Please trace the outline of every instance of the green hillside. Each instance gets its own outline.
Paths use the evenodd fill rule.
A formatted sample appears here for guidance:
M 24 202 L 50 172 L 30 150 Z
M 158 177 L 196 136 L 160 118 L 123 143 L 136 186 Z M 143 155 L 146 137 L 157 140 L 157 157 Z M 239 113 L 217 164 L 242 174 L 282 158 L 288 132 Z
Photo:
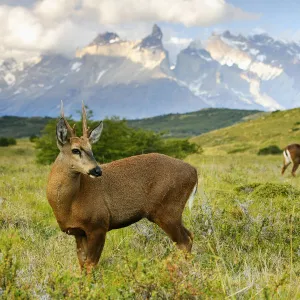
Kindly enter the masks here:
M 31 117 L 31 118 L 11 116 L 4 116 L 0 118 L 0 137 L 13 137 L 17 138 L 24 137 L 28 137 L 32 135 L 39 135 L 41 131 L 49 121 L 52 118 L 46 117 Z
M 256 154 L 259 149 L 272 145 L 276 145 L 281 148 L 282 148 L 291 143 L 300 143 L 300 108 L 283 111 L 278 111 L 263 115 L 256 119 L 254 119 L 225 128 L 217 130 L 190 139 L 204 148 L 206 154 L 222 154 L 241 153 L 248 152 L 246 153 Z
M 147 130 L 152 130 L 156 132 L 166 132 L 166 136 L 175 137 L 187 137 L 194 136 L 220 128 L 226 127 L 244 120 L 244 118 L 255 116 L 260 111 L 252 110 L 217 109 L 211 108 L 190 113 L 182 114 L 172 114 L 137 120 L 128 120 L 128 126 L 135 128 L 141 128 Z M 51 118 L 45 117 L 35 117 L 29 118 L 10 116 L 0 117 L 0 137 L 13 137 L 17 138 L 24 137 L 28 137 L 32 135 L 39 135 L 42 130 Z
M 171 114 L 138 120 L 129 120 L 128 124 L 135 128 L 141 128 L 151 130 L 158 132 L 165 131 L 169 134 L 166 134 L 173 137 L 186 137 L 199 135 L 213 130 L 229 126 L 238 122 L 243 121 L 243 118 L 259 113 L 257 110 L 242 110 L 230 109 L 208 108 L 209 109 L 204 109 L 194 112 L 182 114 Z

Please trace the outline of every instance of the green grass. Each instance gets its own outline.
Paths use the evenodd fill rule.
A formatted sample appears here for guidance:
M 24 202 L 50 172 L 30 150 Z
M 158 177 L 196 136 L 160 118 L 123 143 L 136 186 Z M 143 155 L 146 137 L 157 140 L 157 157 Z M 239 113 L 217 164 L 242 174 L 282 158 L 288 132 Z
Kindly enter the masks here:
M 76 256 L 74 239 L 60 231 L 46 198 L 45 191 L 50 167 L 36 165 L 33 146 L 26 140 L 19 140 L 17 145 L 0 149 L 0 299 L 98 299 L 300 299 L 300 175 L 294 179 L 288 172 L 283 178 L 280 174 L 281 156 L 259 156 L 246 152 L 242 155 L 192 155 L 185 160 L 198 168 L 199 176 L 199 189 L 192 211 L 185 210 L 184 221 L 186 225 L 194 234 L 195 238 L 191 256 L 186 259 L 156 226 L 145 221 L 126 228 L 110 232 L 98 267 L 92 275 L 88 276 L 81 274 Z
M 294 143 L 300 143 L 300 130 L 295 130 L 295 128 L 300 128 L 299 124 L 300 116 L 300 108 L 282 111 L 277 111 L 269 114 L 265 114 L 260 117 L 241 123 L 233 125 L 229 127 L 214 131 L 192 138 L 191 141 L 198 144 L 206 149 L 205 153 L 214 155 L 219 154 L 231 154 L 235 153 L 244 154 L 257 154 L 260 149 L 274 145 L 275 145 L 282 149 L 289 144 Z

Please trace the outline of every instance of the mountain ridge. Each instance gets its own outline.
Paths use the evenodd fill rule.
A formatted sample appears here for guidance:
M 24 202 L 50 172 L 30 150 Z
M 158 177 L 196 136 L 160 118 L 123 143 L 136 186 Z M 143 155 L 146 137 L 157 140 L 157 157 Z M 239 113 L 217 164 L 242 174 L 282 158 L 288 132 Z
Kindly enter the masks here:
M 249 36 L 235 35 L 226 30 L 223 34 L 213 34 L 205 43 L 194 41 L 177 55 L 176 66 L 170 66 L 169 55 L 162 42 L 163 34 L 158 26 L 154 25 L 151 33 L 142 40 L 130 41 L 121 39 L 116 33 L 108 32 L 97 35 L 95 39 L 85 47 L 77 50 L 74 58 L 66 58 L 59 55 L 46 55 L 21 64 L 13 60 L 0 61 L 0 115 L 41 116 L 56 116 L 60 100 L 64 100 L 67 113 L 73 114 L 82 100 L 93 109 L 97 118 L 115 115 L 129 119 L 151 117 L 162 114 L 191 112 L 207 107 L 242 109 L 270 110 L 287 109 L 300 106 L 300 89 L 297 84 L 300 80 L 300 46 L 296 43 L 285 43 L 274 39 L 265 34 Z

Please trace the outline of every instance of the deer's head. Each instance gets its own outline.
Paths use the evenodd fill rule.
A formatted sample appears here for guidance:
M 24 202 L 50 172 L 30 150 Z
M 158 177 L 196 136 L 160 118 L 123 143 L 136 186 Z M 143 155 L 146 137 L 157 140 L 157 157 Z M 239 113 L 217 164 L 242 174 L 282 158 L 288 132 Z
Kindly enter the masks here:
M 91 144 L 96 143 L 100 138 L 103 127 L 103 122 L 100 122 L 98 126 L 91 130 L 87 127 L 86 111 L 85 110 L 84 104 L 82 104 L 82 118 L 83 134 L 80 138 L 76 136 L 75 125 L 71 127 L 64 116 L 63 106 L 61 103 L 61 118 L 58 122 L 56 128 L 56 132 L 57 144 L 60 151 L 62 155 L 62 159 L 67 160 L 72 171 L 76 173 L 80 173 L 88 175 L 93 178 L 101 176 L 102 172 L 100 167 L 96 161 L 93 155 Z

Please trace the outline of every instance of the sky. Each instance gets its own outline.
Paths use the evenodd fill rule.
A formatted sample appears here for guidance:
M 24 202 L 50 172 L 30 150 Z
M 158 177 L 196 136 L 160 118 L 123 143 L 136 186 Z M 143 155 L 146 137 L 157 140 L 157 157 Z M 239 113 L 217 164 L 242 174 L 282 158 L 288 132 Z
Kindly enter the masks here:
M 192 40 L 197 39 L 204 41 L 214 32 L 221 32 L 228 30 L 236 34 L 240 33 L 246 35 L 265 32 L 276 38 L 300 41 L 300 0 L 294 0 L 157 0 L 0 0 L 0 59 L 11 57 L 21 60 L 44 53 L 57 53 L 69 56 L 73 56 L 77 48 L 83 47 L 92 41 L 99 32 L 114 31 L 124 39 L 139 39 L 149 34 L 154 23 L 160 26 L 164 35 L 163 41 L 165 46 L 170 52 L 171 56 L 175 58 L 176 53 L 187 46 Z

